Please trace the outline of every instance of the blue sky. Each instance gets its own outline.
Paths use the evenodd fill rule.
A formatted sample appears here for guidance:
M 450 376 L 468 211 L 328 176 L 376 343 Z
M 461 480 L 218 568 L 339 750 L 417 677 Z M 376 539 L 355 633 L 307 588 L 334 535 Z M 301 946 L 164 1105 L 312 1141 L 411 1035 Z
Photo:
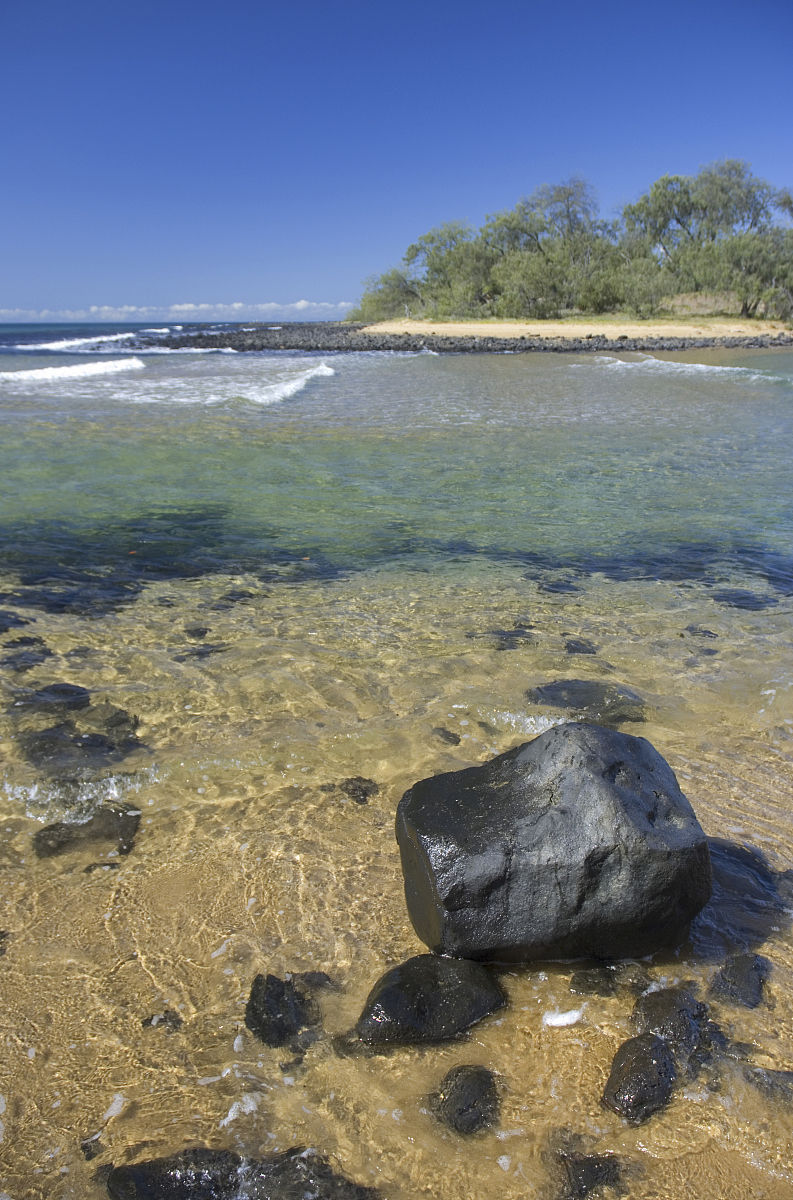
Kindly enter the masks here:
M 583 3 L 448 0 L 348 3 L 179 0 L 38 2 L 6 8 L 0 45 L 4 176 L 0 194 L 0 320 L 137 318 L 335 317 L 359 297 L 364 279 L 397 264 L 409 242 L 439 223 L 458 218 L 476 225 L 539 186 L 581 174 L 595 186 L 604 215 L 611 215 L 663 173 L 688 173 L 726 156 L 748 160 L 756 174 L 779 186 L 793 184 L 793 6 L 789 0 Z

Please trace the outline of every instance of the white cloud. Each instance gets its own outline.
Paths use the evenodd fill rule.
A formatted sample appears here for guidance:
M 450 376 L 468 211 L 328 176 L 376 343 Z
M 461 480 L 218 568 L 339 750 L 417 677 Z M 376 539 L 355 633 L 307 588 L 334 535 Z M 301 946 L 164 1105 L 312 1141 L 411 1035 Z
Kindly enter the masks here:
M 115 305 L 94 305 L 77 309 L 44 309 L 0 308 L 0 322 L 97 322 L 202 321 L 214 321 L 270 319 L 287 320 L 296 318 L 305 319 L 340 319 L 352 306 L 352 301 L 329 302 L 301 299 L 294 302 L 283 303 L 274 301 L 253 303 L 238 301 L 228 303 L 180 302 L 165 306 Z

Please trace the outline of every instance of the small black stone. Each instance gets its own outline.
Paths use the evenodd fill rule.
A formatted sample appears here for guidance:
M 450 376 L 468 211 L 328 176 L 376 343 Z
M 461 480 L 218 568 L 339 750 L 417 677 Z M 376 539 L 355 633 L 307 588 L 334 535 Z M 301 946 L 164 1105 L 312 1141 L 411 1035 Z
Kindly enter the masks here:
M 713 639 L 717 638 L 718 634 L 704 627 L 691 624 L 686 627 L 686 631 L 692 635 L 704 638 Z
M 495 1078 L 492 1072 L 483 1066 L 462 1065 L 451 1069 L 441 1082 L 438 1091 L 429 1097 L 429 1106 L 435 1116 L 457 1133 L 467 1135 L 492 1126 L 498 1121 L 499 1099 Z
M 196 625 L 194 626 L 185 627 L 185 634 L 189 637 L 197 639 L 202 639 L 209 632 L 209 628 L 205 626 Z
M 337 788 L 355 802 L 362 805 L 368 802 L 369 798 L 379 792 L 379 786 L 375 781 L 362 777 L 350 777 L 340 782 Z
M 248 1029 L 267 1045 L 275 1047 L 286 1045 L 303 1029 L 319 1022 L 319 1013 L 315 1004 L 305 989 L 299 987 L 293 979 L 283 980 L 271 974 L 258 974 L 254 980 L 246 1008 L 245 1023 Z
M 602 1096 L 602 1104 L 634 1124 L 640 1124 L 669 1103 L 678 1077 L 673 1052 L 665 1040 L 652 1033 L 647 1032 L 628 1040 L 619 1047 L 613 1061 L 611 1071 Z
M 459 1037 L 477 1022 L 506 1005 L 506 997 L 498 983 L 484 967 L 472 961 L 426 954 L 414 957 L 386 972 L 375 985 L 367 999 L 354 1031 L 360 1042 L 375 1047 L 404 1044 L 437 1043 Z
M 765 984 L 771 972 L 771 963 L 764 956 L 749 954 L 737 954 L 730 957 L 713 979 L 710 986 L 710 994 L 722 1000 L 749 1008 L 755 1008 L 762 1002 Z
M 105 1150 L 104 1146 L 97 1136 L 81 1141 L 80 1148 L 86 1161 L 90 1161 L 102 1154 Z

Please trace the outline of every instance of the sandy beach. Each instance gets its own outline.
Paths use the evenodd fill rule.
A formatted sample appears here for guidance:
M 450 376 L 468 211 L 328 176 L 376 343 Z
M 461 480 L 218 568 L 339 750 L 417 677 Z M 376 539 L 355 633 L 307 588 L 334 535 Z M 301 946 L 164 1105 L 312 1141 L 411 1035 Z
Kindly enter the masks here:
M 456 337 L 563 339 L 604 338 L 609 339 L 702 338 L 725 339 L 762 336 L 769 337 L 790 333 L 790 329 L 781 321 L 759 321 L 729 317 L 699 317 L 694 320 L 682 321 L 678 318 L 643 320 L 628 320 L 610 317 L 566 320 L 504 321 L 456 321 L 436 322 L 412 319 L 389 320 L 365 326 L 360 332 L 371 335 L 395 335 L 432 336 L 442 338 Z

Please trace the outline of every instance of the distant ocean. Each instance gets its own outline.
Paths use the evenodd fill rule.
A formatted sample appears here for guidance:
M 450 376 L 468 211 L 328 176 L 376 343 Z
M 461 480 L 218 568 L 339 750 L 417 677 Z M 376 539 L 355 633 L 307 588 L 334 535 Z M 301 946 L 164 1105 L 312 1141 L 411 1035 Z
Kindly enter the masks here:
M 548 1183 L 543 1147 L 564 1126 L 593 1148 L 641 1165 L 631 1196 L 723 1198 L 724 1160 L 740 1186 L 782 1200 L 793 1188 L 792 1111 L 730 1067 L 720 1089 L 695 1081 L 642 1130 L 627 1129 L 598 1106 L 609 1061 L 628 1031 L 632 997 L 571 997 L 569 966 L 510 973 L 510 1008 L 465 1044 L 376 1060 L 339 1058 L 326 1036 L 297 1058 L 257 1043 L 243 1023 L 254 974 L 325 970 L 339 987 L 322 1001 L 326 1034 L 348 1029 L 380 972 L 422 949 L 407 920 L 392 823 L 398 798 L 416 779 L 480 762 L 575 714 L 526 696 L 543 683 L 574 679 L 614 683 L 641 696 L 646 720 L 624 728 L 648 738 L 670 762 L 708 835 L 744 854 L 751 903 L 711 908 L 677 958 L 645 964 L 657 981 L 692 980 L 704 998 L 716 967 L 735 949 L 768 956 L 772 1007 L 713 1012 L 765 1069 L 793 1070 L 793 902 L 773 889 L 793 865 L 793 354 L 785 350 L 611 355 L 298 354 L 171 351 L 155 343 L 173 327 L 0 325 L 0 806 L 0 973 L 4 978 L 0 1185 L 12 1199 L 104 1196 L 94 1171 L 142 1146 L 148 1157 L 200 1142 L 248 1152 L 311 1144 L 388 1197 L 524 1196 Z M 504 1085 L 500 1129 L 465 1146 L 436 1127 L 423 1100 L 449 1067 L 465 1061 L 490 1065 Z M 80 842 L 53 858 L 34 852 L 34 833 L 54 821 L 84 822 L 110 804 L 140 815 L 132 849 L 106 840 Z M 351 779 L 376 785 L 356 804 Z

